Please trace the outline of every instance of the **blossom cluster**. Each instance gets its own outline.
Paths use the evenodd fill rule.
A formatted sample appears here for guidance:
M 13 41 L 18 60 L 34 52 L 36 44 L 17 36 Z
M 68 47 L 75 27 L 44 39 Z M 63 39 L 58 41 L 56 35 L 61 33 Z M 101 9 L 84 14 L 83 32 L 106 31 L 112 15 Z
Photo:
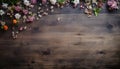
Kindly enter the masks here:
M 7 3 L 2 3 L 0 10 L 0 14 L 1 20 L 0 21 L 2 29 L 4 29 L 3 26 L 6 25 L 7 27 L 7 24 L 3 18 L 5 16 L 9 17 L 9 18 L 13 19 L 13 22 L 10 22 L 14 24 L 18 24 L 18 23 L 21 18 L 24 18 L 24 21 L 27 22 L 33 22 L 34 18 L 34 17 L 33 13 L 30 13 L 28 8 L 31 8 L 33 2 L 34 5 L 36 2 L 36 0 L 30 0 L 32 1 L 26 0 L 22 0 L 24 1 L 18 1 L 17 4 L 10 5 Z M 1 23 L 5 22 L 4 23 L 4 24 Z
M 52 13 L 54 10 L 53 11 L 54 6 L 52 5 L 55 5 L 57 2 L 57 0 L 49 0 L 49 1 L 48 3 L 48 0 L 12 0 L 13 1 L 9 0 L 5 1 L 7 0 L 3 1 L 0 5 L 0 30 L 6 31 L 10 29 L 10 30 L 12 29 L 12 34 L 13 38 L 17 38 L 17 34 L 20 33 L 18 32 L 24 30 L 28 27 L 26 26 L 19 26 L 19 24 L 24 23 L 33 23 L 35 19 L 36 20 L 40 20 L 38 19 L 41 18 L 43 16 L 48 15 L 48 13 L 49 9 Z M 45 6 L 49 3 L 51 3 L 52 4 L 49 8 L 43 9 L 42 8 L 43 4 Z M 37 10 L 39 11 L 34 12 L 35 9 L 34 8 L 37 4 Z M 64 0 L 58 0 L 63 2 L 60 3 L 64 2 L 63 3 L 66 1 Z M 3 19 L 5 18 L 9 19 L 8 20 L 7 20 Z M 8 24 L 7 21 L 9 20 L 10 21 Z M 15 1 L 14 3 L 12 2 Z M 39 1 L 39 3 L 37 2 Z M 8 3 L 9 2 L 11 3 Z M 12 25 L 12 28 L 11 27 Z
M 23 1 L 19 0 L 17 0 L 19 1 L 15 3 L 17 4 L 13 4 L 12 2 L 12 5 L 8 3 L 2 2 L 0 5 L 1 6 L 0 9 L 0 30 L 6 31 L 10 29 L 12 25 L 12 34 L 13 38 L 17 38 L 17 35 L 18 31 L 21 31 L 23 30 L 23 27 L 17 27 L 21 22 L 22 20 L 24 24 L 25 23 L 31 23 L 35 20 L 35 16 L 31 10 L 34 6 L 35 3 L 36 5 L 37 1 L 38 0 L 21 0 Z M 8 20 L 6 20 L 3 18 L 7 18 Z M 10 21 L 8 24 L 7 21 L 9 20 Z M 25 29 L 26 29 L 26 25 L 24 28 Z M 17 30 L 17 31 L 14 31 L 14 29 Z
M 37 0 L 21 0 L 23 1 L 19 0 L 17 0 L 19 1 L 15 3 L 17 4 L 13 4 L 13 2 L 11 6 L 9 3 L 2 2 L 0 9 L 0 14 L 1 20 L 0 21 L 0 25 L 2 28 L 0 29 L 6 30 L 2 27 L 5 25 L 7 26 L 7 24 L 4 19 L 1 19 L 5 16 L 6 16 L 12 19 L 13 19 L 11 23 L 14 24 L 18 24 L 20 21 L 20 19 L 23 19 L 24 22 L 29 23 L 33 22 L 35 19 L 36 14 L 38 14 L 38 17 L 36 18 L 37 20 L 42 17 L 42 15 L 48 15 L 48 14 L 46 11 L 45 13 L 41 6 L 44 5 L 46 5 L 48 2 L 47 0 L 41 0 L 41 2 L 39 4 L 38 11 L 34 13 L 31 9 L 33 9 L 35 5 L 39 3 L 36 3 L 39 1 Z M 55 5 L 57 2 L 57 0 L 50 0 L 49 1 L 52 5 Z M 50 8 L 51 12 L 55 11 L 53 10 L 53 6 L 52 6 L 49 8 L 45 9 L 47 12 Z M 58 0 L 60 3 L 64 3 L 66 1 L 64 0 Z M 44 14 L 41 15 L 42 12 Z M 8 29 L 9 28 L 5 29 L 8 30 Z
M 102 0 L 92 0 L 92 2 L 91 4 L 91 0 L 83 0 L 85 1 L 84 3 L 79 0 L 1 0 L 3 1 L 0 5 L 0 30 L 2 30 L 6 31 L 10 29 L 10 26 L 12 26 L 12 34 L 13 38 L 17 38 L 17 35 L 19 32 L 20 31 L 27 29 L 27 26 L 23 26 L 19 27 L 19 24 L 24 23 L 32 23 L 35 21 L 33 20 L 38 20 L 43 16 L 48 15 L 49 12 L 54 12 L 54 7 L 63 8 L 64 4 L 68 4 L 69 3 L 74 8 L 78 7 L 79 5 L 80 9 L 84 9 L 84 12 L 89 16 L 91 16 L 94 10 L 94 14 L 97 16 L 100 11 L 101 11 L 103 4 Z M 107 5 L 109 9 L 109 10 L 118 9 L 118 4 L 117 0 L 109 0 L 107 1 Z M 12 22 L 7 23 L 5 19 L 3 18 L 6 17 L 11 20 L 10 21 Z M 36 7 L 37 4 L 37 9 L 35 9 Z M 11 1 L 10 2 L 10 3 L 7 2 Z M 58 20 L 60 20 L 59 17 Z M 18 31 L 13 31 L 16 30 Z

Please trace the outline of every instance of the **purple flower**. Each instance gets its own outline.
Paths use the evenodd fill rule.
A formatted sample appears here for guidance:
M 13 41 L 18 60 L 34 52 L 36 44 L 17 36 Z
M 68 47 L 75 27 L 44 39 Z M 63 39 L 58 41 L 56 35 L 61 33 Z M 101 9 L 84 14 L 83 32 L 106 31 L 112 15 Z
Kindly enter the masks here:
M 114 1 L 111 7 L 117 9 L 118 9 L 117 3 L 118 2 Z
M 42 4 L 45 4 L 47 1 L 48 0 L 42 0 Z
M 37 0 L 31 0 L 31 1 L 32 4 L 36 4 L 37 2 Z
M 24 9 L 23 12 L 25 15 L 28 14 L 28 10 Z
M 20 12 L 22 8 L 19 6 L 15 6 L 15 10 L 19 12 L 19 10 Z
M 28 16 L 27 20 L 25 21 L 29 22 L 33 22 L 35 18 L 34 16 Z
M 109 6 L 112 8 L 118 9 L 117 2 L 114 0 L 108 0 L 107 5 L 108 3 L 108 7 Z

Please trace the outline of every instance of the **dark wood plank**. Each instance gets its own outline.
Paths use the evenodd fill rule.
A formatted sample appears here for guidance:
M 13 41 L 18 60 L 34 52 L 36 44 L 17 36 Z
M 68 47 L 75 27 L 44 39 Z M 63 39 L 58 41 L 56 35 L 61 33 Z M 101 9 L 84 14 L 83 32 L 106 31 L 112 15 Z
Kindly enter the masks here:
M 120 55 L 119 56 L 120 49 L 119 51 L 120 43 L 120 32 L 119 15 L 112 14 L 110 15 L 105 14 L 101 14 L 97 17 L 93 16 L 92 18 L 88 18 L 83 14 L 59 14 L 57 15 L 51 15 L 44 17 L 32 24 L 31 29 L 27 29 L 27 30 L 20 33 L 18 39 L 14 40 L 8 39 L 3 39 L 6 37 L 1 37 L 0 42 L 0 68 L 3 69 L 119 69 L 119 65 Z M 56 21 L 58 17 L 60 17 L 60 21 Z

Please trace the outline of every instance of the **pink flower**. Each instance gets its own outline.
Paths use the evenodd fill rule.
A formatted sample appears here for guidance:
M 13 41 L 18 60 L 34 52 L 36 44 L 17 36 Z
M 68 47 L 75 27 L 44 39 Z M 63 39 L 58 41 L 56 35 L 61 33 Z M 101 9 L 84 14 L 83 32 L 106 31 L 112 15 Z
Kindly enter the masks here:
M 47 1 L 48 0 L 42 0 L 42 4 L 45 4 Z
M 107 4 L 110 6 L 114 3 L 114 0 L 108 0 Z
M 33 22 L 35 18 L 34 16 L 28 16 L 27 20 L 25 21 L 29 22 Z
M 30 8 L 33 8 L 35 6 L 33 5 L 29 5 Z
M 15 10 L 19 12 L 19 10 L 20 12 L 22 8 L 19 6 L 15 6 Z
M 36 4 L 37 2 L 37 0 L 31 0 L 31 1 L 32 4 Z
M 19 31 L 22 31 L 23 29 L 23 27 L 21 27 L 20 26 Z
M 113 8 L 118 9 L 117 2 L 115 0 L 111 6 Z
M 118 9 L 117 2 L 114 0 L 108 0 L 107 5 L 111 7 L 111 8 Z
M 28 10 L 24 9 L 23 12 L 25 15 L 28 14 Z

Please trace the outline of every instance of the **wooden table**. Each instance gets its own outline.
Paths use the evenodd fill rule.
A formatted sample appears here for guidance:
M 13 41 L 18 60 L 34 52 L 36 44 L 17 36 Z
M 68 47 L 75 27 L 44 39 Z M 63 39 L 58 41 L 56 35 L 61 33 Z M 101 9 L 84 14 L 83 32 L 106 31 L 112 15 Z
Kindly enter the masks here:
M 120 20 L 120 16 L 116 14 L 101 14 L 97 17 L 93 16 L 94 17 L 89 18 L 84 14 L 54 14 L 56 15 L 51 15 L 43 17 L 39 21 L 35 21 L 34 23 L 29 25 L 27 30 L 22 32 L 18 35 L 18 39 L 14 40 L 13 41 L 10 37 L 9 39 L 10 31 L 7 35 L 7 33 L 1 34 L 0 39 L 0 69 L 118 69 L 120 68 L 119 64 L 120 58 L 119 50 L 120 46 Z M 60 17 L 60 21 L 56 20 Z

